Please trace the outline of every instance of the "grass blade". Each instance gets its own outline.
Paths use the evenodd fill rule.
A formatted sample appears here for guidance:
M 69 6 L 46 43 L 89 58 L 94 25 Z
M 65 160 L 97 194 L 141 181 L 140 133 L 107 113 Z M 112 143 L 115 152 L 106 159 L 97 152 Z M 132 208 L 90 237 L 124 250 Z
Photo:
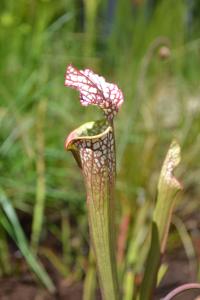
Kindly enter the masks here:
M 54 292 L 55 290 L 54 284 L 39 261 L 36 258 L 32 252 L 29 246 L 23 230 L 19 222 L 18 218 L 14 209 L 11 203 L 2 190 L 0 190 L 0 205 L 1 205 L 5 215 L 8 220 L 6 230 L 9 226 L 9 235 L 12 231 L 11 237 L 13 238 L 22 254 L 30 267 L 35 274 L 42 283 L 50 292 Z M 1 218 L 0 221 L 3 227 L 6 223 L 1 221 L 3 220 Z

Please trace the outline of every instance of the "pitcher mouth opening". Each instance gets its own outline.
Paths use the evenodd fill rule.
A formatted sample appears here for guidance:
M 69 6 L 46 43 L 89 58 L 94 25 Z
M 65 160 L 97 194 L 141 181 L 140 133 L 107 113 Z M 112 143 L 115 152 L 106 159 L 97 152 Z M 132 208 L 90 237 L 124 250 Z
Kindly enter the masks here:
M 72 150 L 74 147 L 74 142 L 80 140 L 88 140 L 97 139 L 102 137 L 108 133 L 112 129 L 108 122 L 107 121 L 103 119 L 104 120 L 93 121 L 85 123 L 70 133 L 65 142 L 65 149 L 68 150 Z
M 97 141 L 97 142 L 105 137 L 111 132 L 114 131 L 112 127 L 106 119 L 101 120 L 89 122 L 88 122 L 75 129 L 75 130 L 70 133 L 65 142 L 65 149 L 72 152 L 73 155 L 79 167 L 82 168 L 82 166 L 80 154 L 80 146 L 78 149 L 77 145 L 79 144 L 83 145 L 84 144 L 87 148 L 91 148 L 92 142 Z

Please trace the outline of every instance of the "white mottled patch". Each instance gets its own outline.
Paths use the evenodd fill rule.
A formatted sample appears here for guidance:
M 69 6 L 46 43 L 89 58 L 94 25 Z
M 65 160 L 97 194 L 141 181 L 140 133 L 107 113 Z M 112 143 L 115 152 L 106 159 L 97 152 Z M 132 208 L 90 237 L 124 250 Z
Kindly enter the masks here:
M 93 149 L 96 150 L 99 148 L 100 148 L 100 143 L 99 142 L 95 142 L 93 145 Z
M 87 141 L 87 147 L 91 148 L 91 142 L 89 141 Z
M 97 151 L 95 152 L 97 157 L 99 157 L 103 154 L 102 153 L 101 151 Z
M 90 87 L 88 91 L 91 93 L 96 93 L 97 91 L 98 90 L 94 87 Z

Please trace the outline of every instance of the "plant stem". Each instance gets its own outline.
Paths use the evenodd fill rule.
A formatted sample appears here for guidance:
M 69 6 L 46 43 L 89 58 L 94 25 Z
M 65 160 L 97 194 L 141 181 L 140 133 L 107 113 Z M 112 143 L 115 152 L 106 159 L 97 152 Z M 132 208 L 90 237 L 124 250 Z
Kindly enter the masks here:
M 96 268 L 94 254 L 92 250 L 92 248 L 90 248 L 89 256 L 88 260 L 88 265 L 86 274 L 84 282 L 83 296 L 83 300 L 91 300 L 95 299 L 96 287 Z
M 37 113 L 38 113 L 36 133 L 36 143 L 37 149 L 36 168 L 37 175 L 36 194 L 36 200 L 34 208 L 33 217 L 32 227 L 31 244 L 34 253 L 37 253 L 42 227 L 44 216 L 45 197 L 46 192 L 45 175 L 45 169 L 44 150 L 45 146 L 43 145 L 45 144 L 44 137 L 44 127 L 45 117 L 47 105 L 46 100 L 42 100 L 38 105 L 38 109 Z
M 163 298 L 163 300 L 170 300 L 177 296 L 178 295 L 184 292 L 185 291 L 195 289 L 199 289 L 200 291 L 200 284 L 198 283 L 187 283 L 189 284 L 185 284 L 178 287 L 171 291 L 168 295 Z
M 9 249 L 7 241 L 5 232 L 1 225 L 0 226 L 0 275 L 3 274 L 7 274 L 7 275 L 11 273 L 11 264 L 10 260 Z
M 98 267 L 101 289 L 102 287 L 103 295 L 104 299 L 119 299 L 119 295 L 117 279 L 117 273 L 115 259 L 115 246 L 113 242 L 113 233 L 114 231 L 112 227 L 113 225 L 112 219 L 114 210 L 113 209 L 113 200 L 110 196 L 111 192 L 108 182 L 101 183 L 101 190 L 94 186 L 94 180 L 101 180 L 101 178 L 96 178 L 92 177 L 90 182 L 87 185 L 87 203 L 91 236 Z

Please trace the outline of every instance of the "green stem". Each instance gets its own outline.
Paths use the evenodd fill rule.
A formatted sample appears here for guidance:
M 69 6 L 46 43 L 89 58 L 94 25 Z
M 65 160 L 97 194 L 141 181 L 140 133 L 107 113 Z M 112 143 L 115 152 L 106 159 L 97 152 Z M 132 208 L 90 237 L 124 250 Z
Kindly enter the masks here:
M 104 299 L 119 299 L 119 295 L 117 279 L 117 273 L 115 260 L 115 246 L 113 242 L 113 224 L 112 220 L 113 216 L 113 200 L 110 195 L 112 193 L 109 186 L 109 182 L 102 183 L 100 189 L 94 185 L 94 180 L 97 180 L 96 176 L 92 177 L 90 183 L 87 182 L 87 203 L 89 219 L 90 231 L 91 236 L 97 263 L 98 270 L 100 279 L 100 283 Z M 101 181 L 101 178 L 98 179 Z
M 99 1 L 95 0 L 86 0 L 84 1 L 85 19 L 85 42 L 86 40 L 85 47 L 85 56 L 88 57 L 92 57 L 94 54 L 96 40 L 97 34 L 97 28 L 95 24 L 96 24 L 97 20 L 97 15 L 98 11 Z
M 1 274 L 1 270 L 3 274 L 7 274 L 7 275 L 11 273 L 11 265 L 10 260 L 9 249 L 6 237 L 5 230 L 3 229 L 1 225 L 0 226 L 0 276 Z
M 37 175 L 36 192 L 36 200 L 34 208 L 33 217 L 32 227 L 31 244 L 34 253 L 37 253 L 40 238 L 42 230 L 42 228 L 44 217 L 44 212 L 46 192 L 45 175 L 45 167 L 44 150 L 45 146 L 44 135 L 44 127 L 45 117 L 47 105 L 46 100 L 44 100 L 39 103 L 38 108 L 38 113 L 36 133 L 36 145 L 37 149 L 36 168 Z
M 95 263 L 94 254 L 92 249 L 90 246 L 90 249 L 87 270 L 84 282 L 83 296 L 83 300 L 91 300 L 95 299 L 96 287 L 96 267 Z

